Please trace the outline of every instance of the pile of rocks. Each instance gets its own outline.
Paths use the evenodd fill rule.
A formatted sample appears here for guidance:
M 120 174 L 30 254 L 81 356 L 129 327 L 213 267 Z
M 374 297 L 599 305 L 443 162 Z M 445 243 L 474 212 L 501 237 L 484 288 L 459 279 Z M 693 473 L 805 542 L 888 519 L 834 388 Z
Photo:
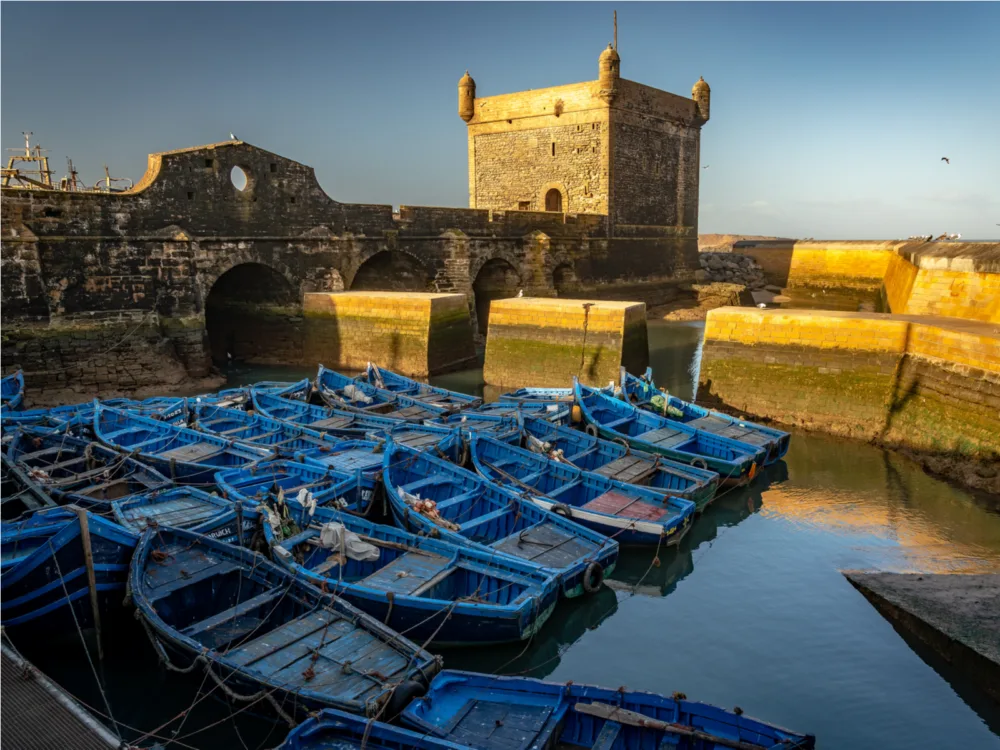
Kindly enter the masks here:
M 753 258 L 735 253 L 725 253 L 703 252 L 699 255 L 700 269 L 694 273 L 697 282 L 726 282 L 736 284 L 741 284 L 751 289 L 762 289 L 766 284 L 762 270 Z

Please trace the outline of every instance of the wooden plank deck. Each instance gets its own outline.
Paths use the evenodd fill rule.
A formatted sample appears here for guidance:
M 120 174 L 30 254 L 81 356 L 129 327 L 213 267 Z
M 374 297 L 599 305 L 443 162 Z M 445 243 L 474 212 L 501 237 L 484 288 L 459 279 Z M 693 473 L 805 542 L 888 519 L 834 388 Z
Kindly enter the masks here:
M 427 588 L 425 584 L 437 582 L 443 575 L 451 572 L 450 559 L 445 557 L 428 553 L 410 552 L 399 557 L 359 582 L 359 584 L 402 595 L 417 595 L 419 590 Z
M 656 472 L 656 467 L 653 462 L 631 455 L 625 455 L 610 462 L 596 469 L 595 472 L 609 478 L 628 483 L 641 484 L 648 480 Z
M 582 510 L 586 510 L 604 513 L 618 517 L 655 521 L 662 519 L 667 513 L 666 509 L 662 507 L 639 498 L 627 495 L 611 489 L 582 506 Z
M 575 536 L 570 532 L 550 523 L 542 523 L 511 535 L 492 545 L 496 550 L 548 567 L 558 569 L 566 567 L 597 551 L 599 545 L 589 540 Z

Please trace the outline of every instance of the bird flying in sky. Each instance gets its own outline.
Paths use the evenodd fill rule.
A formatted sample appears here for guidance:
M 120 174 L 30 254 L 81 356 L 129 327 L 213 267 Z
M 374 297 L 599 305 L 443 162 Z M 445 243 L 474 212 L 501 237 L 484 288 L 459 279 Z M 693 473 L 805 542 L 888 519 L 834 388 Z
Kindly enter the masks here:
M 230 135 L 231 140 L 233 140 L 235 141 L 239 139 L 231 132 Z
M 942 156 L 941 161 L 943 161 L 950 165 L 950 159 L 947 157 L 943 157 Z
M 708 167 L 711 165 L 705 165 L 701 168 L 704 169 L 710 168 Z

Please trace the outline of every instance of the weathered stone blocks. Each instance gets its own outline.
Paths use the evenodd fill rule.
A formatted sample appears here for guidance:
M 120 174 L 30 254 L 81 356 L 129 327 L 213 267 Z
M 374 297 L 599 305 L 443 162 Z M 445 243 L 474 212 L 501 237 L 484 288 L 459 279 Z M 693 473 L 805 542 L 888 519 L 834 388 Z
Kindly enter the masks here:
M 335 293 L 307 293 L 303 301 L 304 331 L 304 354 L 306 361 L 318 362 L 335 369 L 360 370 L 369 362 L 409 375 L 427 376 L 471 365 L 475 359 L 469 310 L 464 294 L 449 294 L 364 291 Z
M 552 298 L 514 298 L 492 301 L 489 317 L 484 378 L 487 384 L 513 386 L 566 387 L 574 374 L 587 384 L 602 385 L 617 379 L 620 366 L 625 365 L 631 372 L 641 372 L 648 364 L 648 344 L 644 303 Z

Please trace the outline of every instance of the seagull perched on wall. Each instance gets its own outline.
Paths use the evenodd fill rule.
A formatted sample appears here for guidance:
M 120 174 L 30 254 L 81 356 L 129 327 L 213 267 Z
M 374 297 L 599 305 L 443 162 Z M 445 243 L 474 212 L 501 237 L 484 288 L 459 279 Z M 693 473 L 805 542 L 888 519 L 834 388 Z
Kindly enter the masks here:
M 950 165 L 950 159 L 947 157 L 943 157 L 942 156 L 941 161 L 943 161 Z
M 235 141 L 239 140 L 231 131 L 230 136 L 231 140 Z
M 767 306 L 766 304 L 762 302 L 757 304 L 757 307 L 761 309 L 765 309 Z
M 518 298 L 522 298 L 523 296 L 523 289 L 519 289 L 519 290 L 516 296 Z

